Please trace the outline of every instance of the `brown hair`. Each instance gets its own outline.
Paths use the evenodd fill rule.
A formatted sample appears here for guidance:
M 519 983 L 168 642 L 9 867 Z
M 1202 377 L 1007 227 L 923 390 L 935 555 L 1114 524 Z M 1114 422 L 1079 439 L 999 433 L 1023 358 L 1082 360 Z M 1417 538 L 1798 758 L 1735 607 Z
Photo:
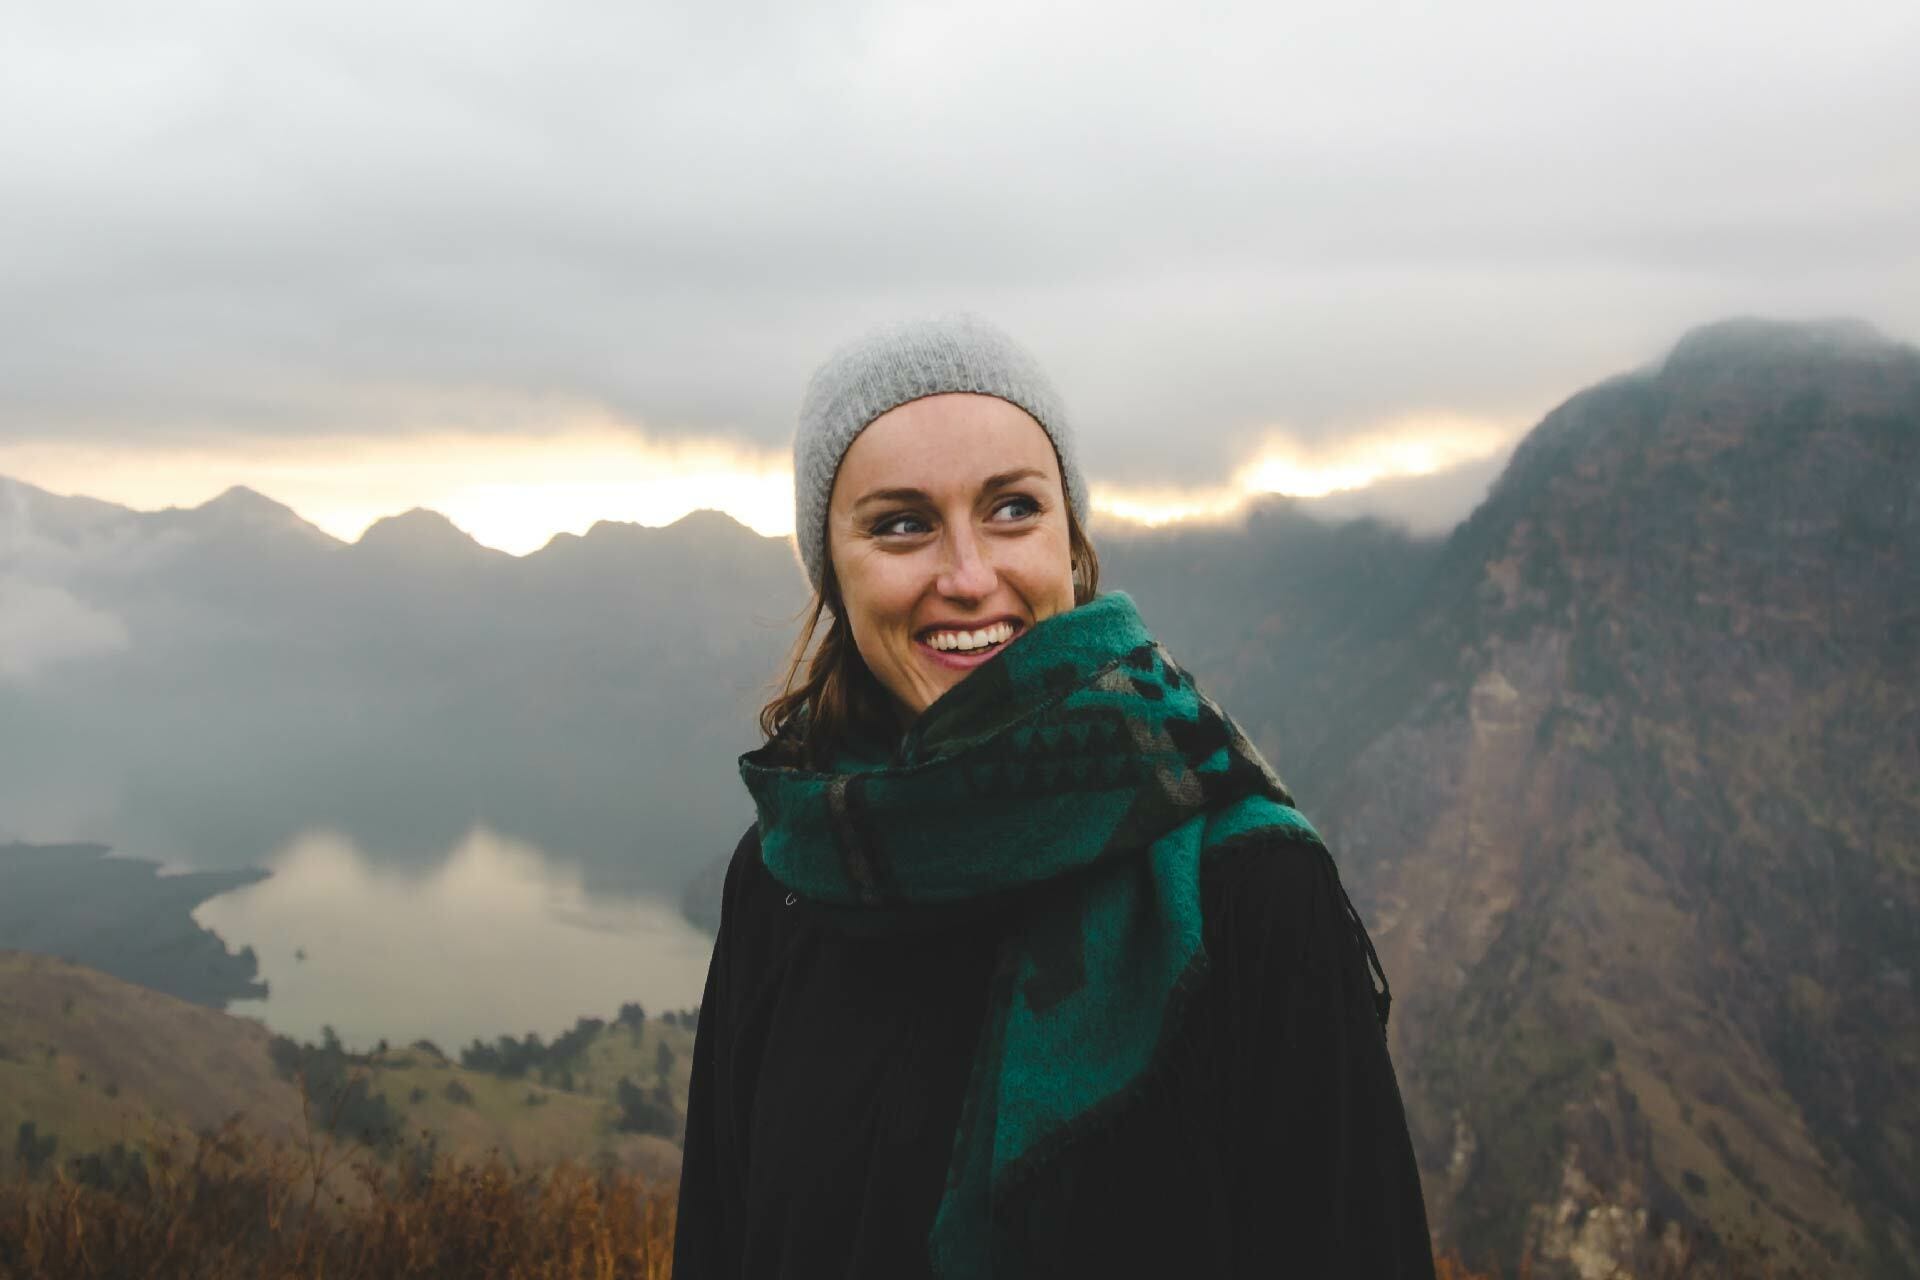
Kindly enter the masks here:
M 830 554 L 822 559 L 822 584 L 799 613 L 807 616 L 786 662 L 779 693 L 763 706 L 757 720 L 767 740 L 786 739 L 791 763 L 810 769 L 824 768 L 848 729 L 856 726 L 879 737 L 892 738 L 898 721 L 888 695 L 860 656 L 847 622 Z M 1066 505 L 1075 607 L 1090 601 L 1098 594 L 1099 559 L 1071 505 Z M 810 661 L 805 656 L 823 612 L 829 615 L 827 629 Z M 804 661 L 807 673 L 796 688 L 794 682 Z M 804 737 L 793 738 L 789 732 L 802 723 Z

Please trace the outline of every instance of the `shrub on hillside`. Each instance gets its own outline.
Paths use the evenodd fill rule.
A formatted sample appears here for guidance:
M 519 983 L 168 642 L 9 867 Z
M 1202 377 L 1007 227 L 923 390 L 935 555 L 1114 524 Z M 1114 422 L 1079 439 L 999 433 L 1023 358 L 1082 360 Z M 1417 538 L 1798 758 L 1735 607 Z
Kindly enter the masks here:
M 271 1038 L 268 1055 L 283 1078 L 298 1079 L 316 1108 L 321 1125 L 329 1132 L 356 1138 L 380 1149 L 389 1149 L 399 1140 L 402 1118 L 383 1097 L 372 1093 L 366 1073 L 354 1069 L 366 1066 L 364 1058 L 347 1053 L 330 1027 L 324 1028 L 322 1045 L 302 1044 L 282 1035 Z
M 650 1134 L 677 1139 L 680 1121 L 664 1086 L 650 1091 L 643 1090 L 626 1076 L 617 1081 L 615 1100 L 620 1113 L 615 1127 L 621 1131 Z
M 607 1025 L 603 1019 L 583 1016 L 578 1019 L 573 1027 L 556 1038 L 550 1047 L 545 1066 L 560 1067 L 568 1065 L 587 1049 Z
M 22 1121 L 18 1127 L 14 1152 L 17 1163 L 27 1177 L 33 1178 L 49 1168 L 58 1143 L 57 1136 L 52 1134 L 40 1135 L 34 1122 Z
M 468 1069 L 511 1078 L 520 1078 L 545 1060 L 547 1049 L 538 1035 L 530 1032 L 522 1042 L 509 1035 L 501 1035 L 492 1046 L 477 1038 L 461 1052 L 461 1065 Z
M 141 1151 L 117 1141 L 111 1147 L 101 1151 L 74 1156 L 67 1163 L 68 1175 L 72 1181 L 82 1186 L 123 1195 L 143 1195 L 148 1191 L 149 1177 L 144 1155 Z
M 543 1083 L 552 1083 L 562 1073 L 577 1065 L 588 1048 L 608 1025 L 603 1019 L 583 1016 L 549 1045 L 543 1043 L 537 1033 L 528 1033 L 523 1040 L 504 1034 L 490 1044 L 478 1038 L 460 1052 L 461 1066 L 516 1080 L 536 1072 Z

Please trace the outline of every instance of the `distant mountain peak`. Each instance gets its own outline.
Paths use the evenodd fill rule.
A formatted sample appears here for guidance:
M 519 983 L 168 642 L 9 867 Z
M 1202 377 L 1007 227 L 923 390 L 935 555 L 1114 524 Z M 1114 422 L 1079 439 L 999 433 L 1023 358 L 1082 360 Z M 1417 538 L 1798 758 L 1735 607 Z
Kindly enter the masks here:
M 135 513 L 127 507 L 87 496 L 58 494 L 12 477 L 0 476 L 0 503 L 26 512 L 43 521 L 54 517 L 54 513 L 60 513 L 61 522 L 69 528 L 132 517 Z
M 751 529 L 724 511 L 710 508 L 699 508 L 689 512 L 663 528 L 675 531 L 727 536 L 740 532 L 754 533 Z
M 459 531 L 450 518 L 439 512 L 425 507 L 416 506 L 394 516 L 385 517 L 375 523 L 379 525 L 423 527 Z
M 1744 315 L 1710 323 L 1689 331 L 1675 344 L 1664 363 L 1662 371 L 1669 374 L 1689 368 L 1755 360 L 1891 353 L 1902 347 L 1866 320 L 1852 317 L 1834 317 L 1810 320 L 1783 320 Z
M 244 485 L 233 485 L 215 497 L 194 509 L 205 512 L 228 512 L 297 517 L 292 509 Z
M 171 508 L 161 516 L 177 519 L 184 515 L 191 525 L 208 526 L 230 532 L 237 530 L 249 533 L 263 530 L 293 532 L 316 543 L 335 544 L 335 540 L 284 504 L 243 485 L 234 485 L 213 498 L 193 508 Z
M 487 550 L 443 514 L 426 508 L 414 507 L 402 513 L 377 520 L 365 530 L 354 545 L 360 548 L 394 551 L 436 551 L 449 550 L 462 553 L 483 552 Z
M 626 542 L 669 534 L 679 535 L 692 534 L 710 537 L 736 537 L 744 535 L 758 539 L 762 536 L 725 511 L 700 507 L 663 526 L 652 526 L 630 521 L 601 519 L 594 522 L 578 540 L 598 543 L 611 541 Z M 561 542 L 575 536 L 563 533 L 555 535 L 553 542 Z

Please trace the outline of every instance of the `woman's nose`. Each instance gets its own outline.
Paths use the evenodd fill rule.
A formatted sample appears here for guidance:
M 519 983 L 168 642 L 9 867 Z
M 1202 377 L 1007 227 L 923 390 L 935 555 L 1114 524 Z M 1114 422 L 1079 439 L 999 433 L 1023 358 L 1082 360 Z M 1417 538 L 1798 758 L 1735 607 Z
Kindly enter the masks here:
M 956 533 L 946 540 L 947 551 L 946 562 L 937 586 L 943 594 L 964 597 L 982 596 L 990 592 L 997 581 L 997 572 L 979 538 L 969 530 Z

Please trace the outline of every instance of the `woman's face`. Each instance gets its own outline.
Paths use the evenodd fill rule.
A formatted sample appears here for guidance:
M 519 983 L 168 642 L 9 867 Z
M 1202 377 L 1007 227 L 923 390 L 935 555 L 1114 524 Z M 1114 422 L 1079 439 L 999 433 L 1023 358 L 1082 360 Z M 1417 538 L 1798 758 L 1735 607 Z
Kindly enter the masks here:
M 842 458 L 829 501 L 827 546 L 855 644 L 865 663 L 896 703 L 903 727 L 975 667 L 995 658 L 1005 643 L 972 650 L 954 647 L 956 636 L 1005 622 L 1015 638 L 1036 622 L 1074 607 L 1066 503 L 1051 439 L 1034 418 L 1008 401 L 985 395 L 951 392 L 910 401 L 873 420 L 855 439 Z

